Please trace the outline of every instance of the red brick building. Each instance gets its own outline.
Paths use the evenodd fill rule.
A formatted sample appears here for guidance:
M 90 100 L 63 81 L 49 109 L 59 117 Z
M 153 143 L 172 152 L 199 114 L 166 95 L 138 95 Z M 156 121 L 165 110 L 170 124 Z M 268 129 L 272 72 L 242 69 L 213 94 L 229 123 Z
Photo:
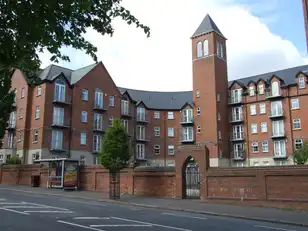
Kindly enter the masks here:
M 240 79 L 228 82 L 227 65 L 226 38 L 208 14 L 201 23 L 191 38 L 192 46 L 193 91 L 179 92 L 159 92 L 128 89 L 116 86 L 104 65 L 99 63 L 76 70 L 71 70 L 51 64 L 39 73 L 42 83 L 32 88 L 27 82 L 27 78 L 17 69 L 12 76 L 12 88 L 16 93 L 16 110 L 12 113 L 3 148 L 0 152 L 0 161 L 4 161 L 7 157 L 16 155 L 28 163 L 32 163 L 34 158 L 52 158 L 66 156 L 77 159 L 88 165 L 97 164 L 97 154 L 100 150 L 104 133 L 114 118 L 121 118 L 131 138 L 131 150 L 135 164 L 146 165 L 174 166 L 178 153 L 185 151 L 189 157 L 200 146 L 206 145 L 209 151 L 211 166 L 244 166 L 292 164 L 291 156 L 294 150 L 302 145 L 308 135 L 308 120 L 305 116 L 308 112 L 308 95 L 307 76 L 308 66 L 302 66 Z

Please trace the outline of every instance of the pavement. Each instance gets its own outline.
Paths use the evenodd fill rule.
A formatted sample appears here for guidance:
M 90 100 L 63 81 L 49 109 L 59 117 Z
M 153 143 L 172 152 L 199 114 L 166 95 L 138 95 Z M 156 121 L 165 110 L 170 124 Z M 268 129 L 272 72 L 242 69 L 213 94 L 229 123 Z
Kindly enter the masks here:
M 156 207 L 143 204 L 138 204 L 135 202 L 145 202 L 151 198 L 146 198 L 123 196 L 122 201 L 114 203 L 106 198 L 98 198 L 106 195 L 105 194 L 80 192 L 65 192 L 61 190 L 50 190 L 38 188 L 30 188 L 23 186 L 16 186 L 0 185 L 0 230 L 13 231 L 34 231 L 43 229 L 47 231 L 56 229 L 59 231 L 69 231 L 73 229 L 80 231 L 90 230 L 99 231 L 119 231 L 123 230 L 130 231 L 138 231 L 150 229 L 154 231 L 166 231 L 170 230 L 189 231 L 201 231 L 205 230 L 218 231 L 244 231 L 248 230 L 253 231 L 279 230 L 286 231 L 308 231 L 307 227 L 303 227 L 284 223 L 263 221 L 256 219 L 240 219 L 229 216 L 215 216 L 209 214 L 186 211 L 164 208 L 160 207 L 164 200 L 169 207 L 172 201 L 180 206 L 184 206 L 187 200 L 158 199 L 152 198 L 152 203 L 159 203 Z M 278 210 L 282 214 L 291 214 L 300 216 L 303 224 L 308 217 L 306 212 L 301 213 L 289 212 Z M 187 201 L 194 207 L 202 204 L 197 201 Z

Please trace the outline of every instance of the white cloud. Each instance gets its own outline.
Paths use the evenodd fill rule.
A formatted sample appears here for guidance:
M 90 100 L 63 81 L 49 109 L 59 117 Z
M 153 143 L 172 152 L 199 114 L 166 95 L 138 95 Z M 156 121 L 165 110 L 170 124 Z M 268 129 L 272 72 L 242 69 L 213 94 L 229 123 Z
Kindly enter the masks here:
M 123 4 L 143 23 L 151 27 L 151 36 L 148 40 L 142 31 L 126 24 L 120 20 L 115 20 L 114 25 L 116 31 L 113 37 L 103 37 L 89 29 L 85 37 L 98 47 L 98 56 L 103 62 L 117 85 L 130 88 L 165 91 L 188 90 L 192 89 L 191 46 L 190 37 L 201 22 L 205 15 L 209 13 L 222 32 L 227 38 L 228 67 L 229 79 L 233 79 L 303 64 L 305 63 L 305 59 L 291 42 L 271 33 L 263 20 L 252 15 L 250 6 L 238 4 L 233 0 L 136 0 L 132 1 L 124 0 Z M 63 65 L 74 69 L 93 63 L 92 59 L 80 51 L 65 48 L 63 50 L 71 56 L 71 63 L 60 63 Z M 50 64 L 45 53 L 43 58 L 43 66 Z

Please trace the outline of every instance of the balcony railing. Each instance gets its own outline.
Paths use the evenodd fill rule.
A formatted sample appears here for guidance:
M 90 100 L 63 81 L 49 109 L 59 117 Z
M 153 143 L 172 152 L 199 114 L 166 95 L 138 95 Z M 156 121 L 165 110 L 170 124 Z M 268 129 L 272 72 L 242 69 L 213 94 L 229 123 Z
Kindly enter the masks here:
M 98 101 L 94 101 L 93 106 L 93 110 L 103 111 L 107 111 L 108 110 L 104 105 L 103 103 Z
M 66 150 L 63 146 L 62 142 L 58 141 L 52 141 L 51 144 L 50 151 L 55 152 L 66 152 Z
M 231 154 L 232 159 L 235 160 L 244 160 L 245 158 L 245 151 L 243 150 L 239 150 L 237 151 L 233 151 Z
M 286 158 L 287 156 L 286 151 L 274 151 L 273 156 L 273 158 L 277 159 L 282 158 Z
M 284 110 L 281 108 L 277 108 L 279 109 L 271 110 L 269 113 L 269 117 L 271 118 L 275 118 L 284 116 Z
M 283 97 L 283 96 L 280 92 L 277 94 L 273 95 L 271 91 L 267 91 L 269 92 L 266 92 L 266 98 L 270 99 L 274 99 Z
M 136 136 L 136 140 L 139 141 L 148 141 L 152 138 L 150 136 L 146 135 L 138 134 L 137 132 Z
M 136 119 L 136 121 L 141 122 L 145 122 L 145 123 L 149 122 L 149 117 L 147 112 L 143 113 L 141 113 L 137 112 Z
M 237 114 L 239 115 L 231 115 L 230 118 L 230 122 L 233 123 L 238 122 L 242 122 L 243 120 L 244 119 L 242 114 Z
M 135 156 L 136 160 L 146 160 L 146 151 L 147 153 L 146 148 L 143 153 L 138 153 L 136 148 Z
M 71 104 L 72 99 L 70 98 L 72 97 L 66 97 L 54 96 L 53 104 L 54 103 L 63 104 L 67 105 Z
M 239 104 L 243 103 L 243 97 L 229 97 L 228 99 L 228 103 L 231 104 Z
M 101 132 L 105 132 L 108 128 L 108 127 L 104 121 L 103 121 L 97 120 L 99 121 L 94 121 L 93 124 L 93 131 Z
M 182 115 L 181 120 L 181 124 L 190 124 L 194 123 L 194 118 L 191 116 L 186 116 Z
M 9 121 L 8 125 L 8 129 L 15 129 L 16 127 L 16 121 Z
M 280 131 L 273 132 L 273 130 L 271 133 L 271 137 L 274 138 L 281 138 L 285 137 L 286 133 L 285 135 L 285 130 Z
M 231 135 L 231 141 L 243 141 L 245 138 L 245 136 L 244 132 L 232 132 Z
M 51 126 L 54 127 L 61 127 L 66 128 L 70 127 L 70 120 L 65 120 L 61 117 L 55 117 L 54 116 L 53 121 Z
M 122 116 L 131 117 L 132 116 L 132 112 L 130 108 L 130 107 L 121 106 L 121 114 Z

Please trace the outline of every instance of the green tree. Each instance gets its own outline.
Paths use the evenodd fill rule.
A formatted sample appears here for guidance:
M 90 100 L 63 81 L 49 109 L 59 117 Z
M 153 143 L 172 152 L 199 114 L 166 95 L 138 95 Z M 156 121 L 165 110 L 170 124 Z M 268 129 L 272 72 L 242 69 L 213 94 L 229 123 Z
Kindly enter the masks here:
M 30 84 L 37 84 L 36 74 L 41 64 L 37 52 L 42 52 L 46 49 L 52 54 L 51 61 L 58 62 L 61 60 L 70 61 L 69 57 L 61 52 L 61 47 L 71 47 L 83 51 L 92 57 L 96 63 L 98 60 L 96 54 L 97 48 L 92 44 L 84 39 L 84 34 L 87 28 L 92 28 L 102 35 L 113 35 L 114 29 L 111 24 L 112 20 L 119 17 L 130 25 L 132 24 L 142 29 L 147 36 L 150 37 L 150 28 L 144 25 L 126 9 L 121 4 L 122 0 L 59 0 L 55 1 L 49 0 L 16 0 L 12 1 L 4 0 L 0 0 L 0 106 L 0 140 L 3 138 L 9 117 L 12 110 L 13 95 L 10 91 L 11 85 L 11 75 L 13 70 L 17 68 L 23 71 L 27 78 Z
M 117 119 L 113 121 L 113 126 L 109 127 L 105 135 L 104 135 L 102 151 L 99 155 L 100 159 L 100 163 L 107 169 L 108 169 L 110 174 L 109 185 L 109 195 L 111 199 L 118 199 L 120 195 L 120 170 L 127 167 L 129 159 L 130 161 L 131 155 L 130 157 L 129 146 L 130 144 L 128 135 L 125 131 L 124 125 Z
M 308 161 L 308 142 L 306 141 L 300 149 L 295 150 L 295 151 L 292 157 L 294 162 L 297 164 L 306 164 Z

